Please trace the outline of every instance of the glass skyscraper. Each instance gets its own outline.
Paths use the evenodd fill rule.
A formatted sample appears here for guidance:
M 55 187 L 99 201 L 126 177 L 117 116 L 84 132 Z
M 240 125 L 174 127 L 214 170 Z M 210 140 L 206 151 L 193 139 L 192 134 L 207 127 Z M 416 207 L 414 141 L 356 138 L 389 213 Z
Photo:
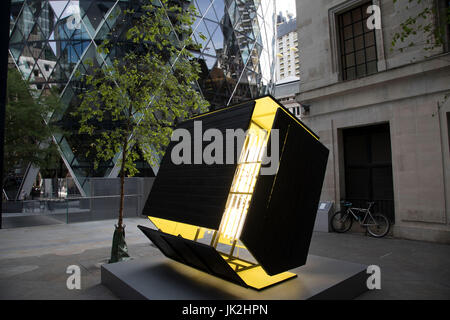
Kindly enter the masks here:
M 124 40 L 126 31 L 132 22 L 124 17 L 124 9 L 139 7 L 141 0 L 12 0 L 10 24 L 10 64 L 14 64 L 38 95 L 42 95 L 52 88 L 59 93 L 64 111 L 53 115 L 51 121 L 58 123 L 68 134 L 54 134 L 54 140 L 59 146 L 62 158 L 82 195 L 89 195 L 87 179 L 91 177 L 117 177 L 116 159 L 103 164 L 94 170 L 93 160 L 86 157 L 86 152 L 89 147 L 89 139 L 78 134 L 78 124 L 71 118 L 71 113 L 80 103 L 78 96 L 82 85 L 76 75 L 89 73 L 92 67 L 85 62 L 91 60 L 97 66 L 110 63 L 111 57 L 100 55 L 96 49 L 99 43 L 107 37 L 111 42 Z M 210 103 L 213 109 L 274 92 L 275 16 L 274 0 L 191 0 L 198 10 L 191 37 L 202 46 L 202 50 L 193 53 L 200 63 L 202 72 L 197 84 L 201 93 Z M 111 56 L 120 57 L 120 53 L 111 51 Z

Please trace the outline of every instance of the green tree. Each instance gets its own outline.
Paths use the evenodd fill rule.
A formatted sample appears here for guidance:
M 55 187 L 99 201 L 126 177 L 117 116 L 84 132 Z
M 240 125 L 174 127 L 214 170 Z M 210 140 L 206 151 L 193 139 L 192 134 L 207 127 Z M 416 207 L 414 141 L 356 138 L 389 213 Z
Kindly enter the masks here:
M 9 68 L 7 78 L 7 91 L 6 104 L 4 154 L 4 168 L 5 176 L 12 173 L 15 168 L 26 165 L 31 164 L 41 168 L 46 168 L 53 165 L 59 158 L 56 145 L 52 141 L 52 132 L 56 131 L 56 128 L 46 123 L 52 113 L 60 107 L 57 95 L 51 90 L 37 98 L 34 90 L 30 88 L 29 83 L 23 80 L 18 70 L 14 68 Z
M 397 45 L 404 44 L 408 47 L 411 47 L 417 44 L 417 43 L 410 39 L 419 33 L 423 33 L 425 36 L 425 50 L 432 50 L 438 47 L 445 45 L 445 37 L 449 31 L 450 15 L 450 7 L 441 6 L 439 0 L 437 7 L 435 1 L 419 0 L 401 0 L 405 5 L 405 9 L 409 10 L 412 5 L 423 5 L 423 8 L 400 23 L 400 31 L 394 33 L 391 44 L 391 50 L 394 50 Z M 405 46 L 399 48 L 399 51 L 403 51 Z M 393 0 L 394 5 L 399 0 Z
M 208 104 L 194 88 L 200 71 L 199 66 L 188 49 L 196 47 L 189 36 L 193 22 L 194 6 L 182 7 L 179 1 L 160 0 L 162 6 L 154 5 L 155 1 L 145 0 L 138 13 L 133 10 L 124 11 L 123 21 L 133 19 L 133 26 L 127 31 L 125 43 L 120 44 L 104 41 L 98 48 L 99 53 L 106 56 L 113 52 L 122 51 L 122 56 L 111 59 L 111 63 L 100 68 L 92 68 L 93 72 L 84 76 L 86 89 L 80 96 L 82 103 L 73 115 L 79 118 L 80 128 L 79 132 L 89 134 L 93 139 L 91 152 L 95 154 L 95 168 L 103 161 L 108 161 L 120 153 L 120 202 L 118 222 L 114 234 L 110 262 L 115 262 L 127 257 L 123 219 L 124 195 L 124 179 L 137 173 L 135 162 L 139 155 L 135 146 L 139 146 L 143 152 L 144 157 L 150 164 L 156 164 L 170 138 L 174 123 L 191 115 L 206 110 Z

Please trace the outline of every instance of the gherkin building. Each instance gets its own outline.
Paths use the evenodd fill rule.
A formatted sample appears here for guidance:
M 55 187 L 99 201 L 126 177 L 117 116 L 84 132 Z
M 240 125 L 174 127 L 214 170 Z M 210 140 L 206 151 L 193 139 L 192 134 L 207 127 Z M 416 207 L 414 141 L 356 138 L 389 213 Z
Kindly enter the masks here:
M 92 177 L 114 177 L 118 176 L 117 159 L 102 164 L 94 170 L 92 159 L 87 158 L 86 152 L 89 147 L 89 139 L 78 134 L 78 125 L 71 116 L 71 112 L 80 104 L 79 95 L 82 89 L 77 75 L 89 73 L 94 68 L 110 63 L 112 57 L 101 56 L 96 49 L 103 40 L 107 39 L 111 42 L 125 40 L 125 34 L 133 22 L 124 18 L 124 10 L 140 7 L 141 0 L 11 0 L 9 63 L 20 71 L 23 79 L 28 80 L 35 95 L 42 95 L 51 90 L 57 91 L 64 110 L 51 119 L 61 125 L 64 133 L 55 133 L 53 138 L 58 145 L 64 164 L 82 196 L 90 194 L 88 179 Z M 201 72 L 197 88 L 214 109 L 274 92 L 275 31 L 275 0 L 177 0 L 194 4 L 197 10 L 191 36 L 195 42 L 201 45 L 202 50 L 191 52 L 200 63 Z M 157 171 L 142 160 L 142 164 L 137 166 L 150 175 Z M 24 179 L 34 180 L 37 170 L 26 170 Z M 110 54 L 120 58 L 120 53 L 113 50 Z M 88 61 L 94 61 L 93 67 Z

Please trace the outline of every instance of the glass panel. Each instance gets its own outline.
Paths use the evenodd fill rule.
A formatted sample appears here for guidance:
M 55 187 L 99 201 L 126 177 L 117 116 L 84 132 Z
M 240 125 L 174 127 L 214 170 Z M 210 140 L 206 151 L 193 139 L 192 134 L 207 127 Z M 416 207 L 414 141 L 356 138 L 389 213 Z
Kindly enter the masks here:
M 223 18 L 226 11 L 225 7 L 224 0 L 214 0 L 213 2 L 213 6 L 215 10 L 215 12 L 218 18 L 218 21 L 221 21 Z
M 41 10 L 37 23 L 40 27 L 45 39 L 47 39 L 53 30 L 56 19 L 57 19 L 54 12 L 47 2 L 45 2 Z
M 345 53 L 349 53 L 354 51 L 353 40 L 354 39 L 350 39 L 350 40 L 345 41 Z
M 363 50 L 361 50 L 356 52 L 356 64 L 361 64 L 365 63 L 365 51 Z
M 217 59 L 215 57 L 207 56 L 209 55 L 204 55 L 204 57 L 208 70 L 210 70 L 215 66 Z
M 16 61 L 17 62 L 24 47 L 24 45 L 20 43 L 18 44 L 11 44 L 9 48 L 11 52 L 12 55 Z
M 10 9 L 10 30 L 11 32 L 12 28 L 14 25 L 22 7 L 24 1 L 12 1 Z
M 21 15 L 19 17 L 16 22 L 16 28 L 18 28 L 25 39 L 27 39 L 29 34 L 31 31 L 34 25 L 33 15 L 27 4 L 25 3 L 23 7 Z
M 352 66 L 355 64 L 355 56 L 352 52 L 352 54 L 349 54 L 345 56 L 346 64 L 347 67 Z
M 374 33 L 373 32 L 365 34 L 365 45 L 367 46 L 371 46 L 375 45 L 375 40 Z
M 373 30 L 368 30 L 366 25 L 367 17 L 365 13 L 368 3 L 360 6 L 340 15 L 338 18 L 339 24 L 339 31 L 342 60 L 342 71 L 344 80 L 352 79 L 366 75 L 369 69 L 366 63 L 369 61 L 376 61 L 377 57 L 376 58 L 375 34 Z M 370 69 L 372 73 L 374 65 L 371 65 Z M 352 58 L 354 58 L 356 62 L 351 62 Z M 347 70 L 348 67 L 352 67 L 352 69 Z
M 375 47 L 369 47 L 371 48 L 367 48 L 366 51 L 367 61 L 372 61 L 377 59 L 376 52 L 376 51 Z
M 364 41 L 363 36 L 359 36 L 357 37 L 356 37 L 354 41 L 355 41 L 355 50 L 360 50 L 364 48 Z
M 352 16 L 352 18 L 353 22 L 354 22 L 358 21 L 362 19 L 361 10 L 361 8 L 357 8 L 355 9 L 351 12 Z
M 367 64 L 367 74 L 372 74 L 377 72 L 377 63 L 376 61 L 372 61 Z
M 357 77 L 360 77 L 366 75 L 366 68 L 365 64 L 361 64 L 363 65 L 358 65 L 357 68 Z
M 218 19 L 214 9 L 214 7 L 211 7 L 206 13 L 205 18 L 206 18 L 215 22 L 219 22 L 220 20 Z
M 346 78 L 347 80 L 351 80 L 356 78 L 356 71 L 354 67 L 347 69 L 346 72 Z
M 209 0 L 195 0 L 197 4 L 197 6 L 196 6 L 199 12 L 203 17 L 208 9 L 211 3 Z
M 351 18 L 351 13 L 349 12 L 344 14 L 343 15 L 342 17 L 343 25 L 344 26 L 350 25 L 352 21 Z
M 18 28 L 14 28 L 16 29 L 12 32 L 11 38 L 10 36 L 10 43 L 16 43 L 24 41 L 23 35 L 22 34 Z
M 355 36 L 361 35 L 363 32 L 363 24 L 362 22 L 358 22 L 353 25 L 354 35 Z
M 59 18 L 63 12 L 66 6 L 68 5 L 69 1 L 49 1 L 49 4 L 51 8 L 54 13 L 56 18 Z
M 345 40 L 349 39 L 353 37 L 353 32 L 352 25 L 345 27 L 343 31 L 344 38 Z

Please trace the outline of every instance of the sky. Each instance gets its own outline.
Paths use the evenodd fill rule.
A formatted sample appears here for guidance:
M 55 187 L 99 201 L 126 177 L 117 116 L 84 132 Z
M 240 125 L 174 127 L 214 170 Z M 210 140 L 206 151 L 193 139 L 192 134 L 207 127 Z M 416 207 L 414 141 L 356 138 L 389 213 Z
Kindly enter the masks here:
M 286 11 L 293 14 L 294 18 L 296 15 L 296 13 L 295 0 L 276 0 L 276 7 L 277 15 L 280 11 L 282 12 L 285 17 L 286 15 Z

